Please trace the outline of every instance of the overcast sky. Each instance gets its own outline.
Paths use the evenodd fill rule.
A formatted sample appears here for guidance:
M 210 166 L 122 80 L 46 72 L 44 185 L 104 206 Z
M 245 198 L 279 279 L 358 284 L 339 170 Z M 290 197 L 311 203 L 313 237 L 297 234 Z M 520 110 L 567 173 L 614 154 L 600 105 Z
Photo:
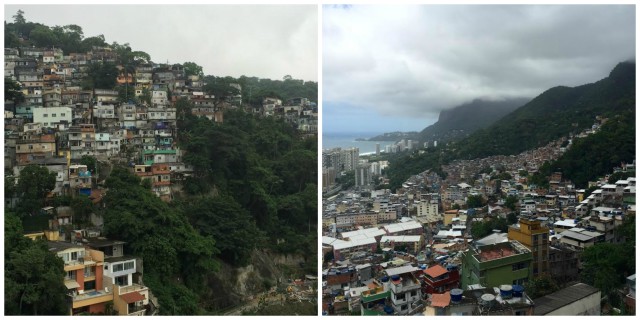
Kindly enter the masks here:
M 242 75 L 274 79 L 281 79 L 286 75 L 307 81 L 318 81 L 318 5 L 122 5 L 4 5 L 5 21 L 13 22 L 12 16 L 21 8 L 27 21 L 43 23 L 48 26 L 75 24 L 81 26 L 86 37 L 104 34 L 107 43 L 129 43 L 133 50 L 148 52 L 154 62 L 181 63 L 191 61 L 203 66 L 204 74 L 238 77 Z
M 379 132 L 420 130 L 436 121 L 440 111 L 479 98 L 499 99 L 507 97 L 534 97 L 549 88 L 560 85 L 573 86 L 594 82 L 607 76 L 616 63 L 635 58 L 635 7 L 630 5 L 604 6 L 587 5 L 577 6 L 377 6 L 323 6 L 323 131 L 328 132 Z

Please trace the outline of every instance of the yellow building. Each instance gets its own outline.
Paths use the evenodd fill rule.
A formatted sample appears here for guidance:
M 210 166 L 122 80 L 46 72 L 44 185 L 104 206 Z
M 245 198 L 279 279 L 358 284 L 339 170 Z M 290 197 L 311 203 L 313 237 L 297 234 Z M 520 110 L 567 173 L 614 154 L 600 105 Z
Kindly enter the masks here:
M 518 225 L 509 226 L 508 235 L 508 239 L 518 241 L 532 251 L 533 258 L 531 268 L 531 274 L 534 278 L 543 273 L 548 273 L 549 269 L 549 263 L 548 259 L 549 255 L 549 228 L 541 226 L 541 221 L 533 219 L 521 218 Z

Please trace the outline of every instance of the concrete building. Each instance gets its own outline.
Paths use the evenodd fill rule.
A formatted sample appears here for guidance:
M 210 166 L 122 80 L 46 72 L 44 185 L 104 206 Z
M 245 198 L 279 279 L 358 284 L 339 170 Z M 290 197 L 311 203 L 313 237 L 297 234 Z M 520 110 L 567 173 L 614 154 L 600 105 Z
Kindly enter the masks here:
M 604 242 L 604 234 L 597 232 L 593 231 L 589 231 L 585 229 L 581 228 L 573 228 L 568 230 L 561 233 L 560 242 L 573 248 L 579 251 L 581 251 L 599 242 Z
M 477 284 L 487 287 L 492 287 L 504 284 L 523 284 L 529 281 L 532 256 L 531 250 L 517 241 L 513 240 L 512 241 L 479 247 L 472 247 L 463 253 L 462 261 L 462 274 L 461 285 L 464 290 L 470 285 Z
M 358 165 L 355 170 L 355 187 L 362 187 L 370 185 L 372 181 L 371 176 L 370 167 L 368 163 L 366 164 Z
M 532 251 L 533 259 L 531 269 L 531 276 L 536 277 L 542 274 L 548 273 L 549 269 L 549 228 L 541 226 L 541 221 L 527 218 L 521 218 L 518 225 L 508 227 L 508 236 L 509 240 L 516 240 Z
M 392 268 L 385 270 L 388 280 L 384 284 L 388 291 L 390 291 L 391 306 L 394 310 L 396 314 L 401 315 L 413 314 L 413 311 L 418 307 L 417 303 L 421 301 L 421 285 L 417 278 L 412 274 L 419 269 L 412 266 L 404 266 L 402 267 Z
M 552 278 L 559 284 L 563 284 L 568 282 L 577 280 L 579 276 L 578 261 L 579 263 L 578 255 L 578 251 L 568 246 L 560 244 L 549 247 L 549 272 Z
M 535 306 L 534 315 L 539 316 L 569 316 L 592 315 L 600 315 L 601 311 L 600 305 L 601 301 L 601 293 L 598 289 L 583 283 L 579 283 L 534 300 Z
M 104 254 L 97 250 L 86 249 L 82 246 L 64 242 L 60 242 L 48 241 L 49 250 L 54 253 L 64 261 L 65 280 L 65 285 L 69 291 L 70 301 L 69 315 L 73 315 L 86 312 L 93 313 L 98 313 L 105 312 L 105 307 L 108 302 L 113 301 L 112 288 L 111 284 L 103 284 L 103 277 Z
M 41 123 L 44 128 L 59 128 L 65 130 L 71 125 L 72 121 L 72 109 L 69 107 L 38 107 L 33 109 L 33 122 L 37 123 Z
M 460 285 L 460 276 L 458 268 L 445 268 L 438 264 L 435 265 L 424 270 L 422 289 L 423 294 L 443 293 L 459 287 Z
M 417 217 L 424 217 L 429 223 L 439 221 L 443 219 L 442 215 L 439 213 L 438 206 L 438 200 L 422 200 L 416 204 L 417 212 Z

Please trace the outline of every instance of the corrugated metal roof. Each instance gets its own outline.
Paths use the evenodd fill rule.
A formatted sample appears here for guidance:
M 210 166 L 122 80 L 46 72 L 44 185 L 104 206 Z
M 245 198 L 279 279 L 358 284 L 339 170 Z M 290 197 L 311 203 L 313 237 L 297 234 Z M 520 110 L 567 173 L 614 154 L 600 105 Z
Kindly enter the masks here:
M 534 311 L 534 315 L 545 315 L 553 311 L 589 296 L 598 292 L 598 289 L 583 283 L 580 283 L 534 300 L 535 307 Z

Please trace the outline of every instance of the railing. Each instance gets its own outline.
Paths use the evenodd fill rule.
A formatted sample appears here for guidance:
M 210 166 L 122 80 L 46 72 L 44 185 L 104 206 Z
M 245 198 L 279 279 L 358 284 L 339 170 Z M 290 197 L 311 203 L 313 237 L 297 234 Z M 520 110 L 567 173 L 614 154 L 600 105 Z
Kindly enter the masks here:
M 133 308 L 130 308 L 129 311 L 128 316 L 144 316 L 146 311 L 147 310 L 143 307 L 137 307 Z
M 137 284 L 132 284 L 132 285 L 124 287 L 120 287 L 119 290 L 119 295 L 122 295 L 127 293 L 139 291 L 147 290 L 149 289 L 145 286 Z
M 110 295 L 112 294 L 103 290 L 96 290 L 98 291 L 94 291 L 86 292 L 81 294 L 71 295 L 73 301 L 75 302 L 90 299 L 106 296 Z

